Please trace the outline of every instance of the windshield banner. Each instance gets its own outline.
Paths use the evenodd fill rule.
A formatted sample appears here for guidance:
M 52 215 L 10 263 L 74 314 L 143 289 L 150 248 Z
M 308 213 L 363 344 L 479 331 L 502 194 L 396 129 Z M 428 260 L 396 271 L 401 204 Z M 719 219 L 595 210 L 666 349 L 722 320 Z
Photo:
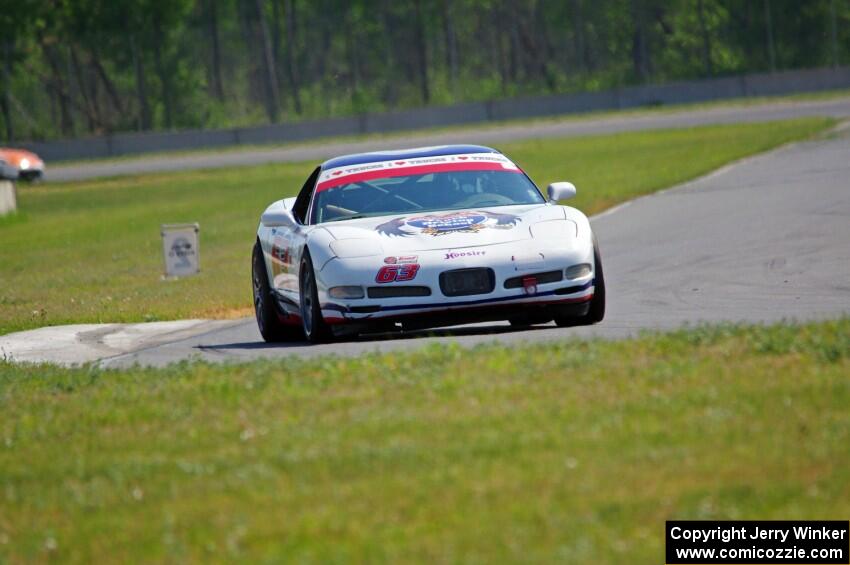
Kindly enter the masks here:
M 383 178 L 457 171 L 487 171 L 491 170 L 518 173 L 522 172 L 520 168 L 504 156 L 496 153 L 475 153 L 425 157 L 368 163 L 340 167 L 323 171 L 319 177 L 316 191 L 320 192 L 341 185 Z

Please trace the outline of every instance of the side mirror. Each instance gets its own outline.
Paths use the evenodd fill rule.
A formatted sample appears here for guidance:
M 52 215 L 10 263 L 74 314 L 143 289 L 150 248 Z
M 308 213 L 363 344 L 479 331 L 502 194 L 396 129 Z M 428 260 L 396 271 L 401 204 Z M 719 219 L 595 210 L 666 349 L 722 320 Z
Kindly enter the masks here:
M 261 223 L 267 227 L 291 227 L 295 225 L 295 221 L 290 211 L 279 208 L 277 209 L 264 212 L 261 217 Z
M 550 201 L 556 202 L 560 200 L 566 200 L 572 198 L 576 195 L 576 187 L 570 182 L 562 181 L 564 182 L 556 182 L 549 185 L 547 189 L 547 193 Z

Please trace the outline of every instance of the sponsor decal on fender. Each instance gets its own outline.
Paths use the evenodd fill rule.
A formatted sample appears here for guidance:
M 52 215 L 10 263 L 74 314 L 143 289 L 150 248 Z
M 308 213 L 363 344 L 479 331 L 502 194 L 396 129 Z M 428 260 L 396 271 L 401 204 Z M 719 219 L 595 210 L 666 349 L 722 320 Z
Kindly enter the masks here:
M 271 249 L 272 269 L 272 276 L 289 273 L 293 268 L 293 261 L 291 245 L 291 240 L 280 235 L 274 237 Z

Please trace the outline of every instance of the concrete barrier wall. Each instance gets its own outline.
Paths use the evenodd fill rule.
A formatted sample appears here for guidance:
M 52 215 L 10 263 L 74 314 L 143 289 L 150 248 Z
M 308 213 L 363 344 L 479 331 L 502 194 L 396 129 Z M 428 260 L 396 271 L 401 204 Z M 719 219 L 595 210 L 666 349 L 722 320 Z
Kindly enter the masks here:
M 745 95 L 750 96 L 763 96 L 809 92 L 843 88 L 847 88 L 850 83 L 850 66 L 836 69 L 816 69 L 773 74 L 765 73 L 742 76 L 745 84 Z
M 445 107 L 428 107 L 405 111 L 401 111 L 382 114 L 369 114 L 364 117 L 362 133 L 375 133 L 410 130 L 439 126 L 484 122 L 490 120 L 485 103 L 467 103 L 458 105 Z
M 237 143 L 247 145 L 304 141 L 324 137 L 346 135 L 355 135 L 362 132 L 361 117 L 351 117 L 322 120 L 312 120 L 288 124 L 278 124 L 233 130 Z
M 501 120 L 542 117 L 605 110 L 688 103 L 753 96 L 764 96 L 812 92 L 850 87 L 850 67 L 765 73 L 654 85 L 646 85 L 599 92 L 529 97 L 441 107 L 429 107 L 403 111 L 245 128 L 214 130 L 190 130 L 175 132 L 130 133 L 98 137 L 17 144 L 37 153 L 48 162 L 54 161 L 140 154 L 152 152 L 217 148 L 241 145 L 282 143 L 311 140 L 327 137 L 399 131 Z

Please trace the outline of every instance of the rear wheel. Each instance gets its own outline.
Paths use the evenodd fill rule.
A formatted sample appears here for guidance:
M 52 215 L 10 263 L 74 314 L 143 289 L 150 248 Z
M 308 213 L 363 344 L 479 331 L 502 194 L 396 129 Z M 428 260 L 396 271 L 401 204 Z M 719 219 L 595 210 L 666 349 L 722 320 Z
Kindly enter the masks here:
M 287 325 L 282 322 L 278 313 L 273 295 L 272 295 L 263 254 L 259 241 L 257 241 L 253 249 L 252 258 L 252 280 L 255 314 L 259 330 L 265 342 L 278 342 L 299 340 L 303 338 L 298 325 Z
M 595 265 L 594 288 L 594 294 L 591 300 L 588 312 L 584 316 L 576 317 L 556 317 L 555 321 L 557 325 L 562 327 L 580 325 L 591 325 L 601 322 L 604 318 L 606 306 L 606 290 L 602 262 L 597 241 L 594 235 L 593 246 L 594 244 L 594 261 Z
M 325 322 L 321 312 L 321 308 L 319 303 L 317 286 L 315 274 L 309 252 L 305 249 L 302 259 L 299 279 L 300 301 L 303 333 L 307 340 L 312 343 L 322 343 L 330 340 L 332 336 L 329 326 Z

